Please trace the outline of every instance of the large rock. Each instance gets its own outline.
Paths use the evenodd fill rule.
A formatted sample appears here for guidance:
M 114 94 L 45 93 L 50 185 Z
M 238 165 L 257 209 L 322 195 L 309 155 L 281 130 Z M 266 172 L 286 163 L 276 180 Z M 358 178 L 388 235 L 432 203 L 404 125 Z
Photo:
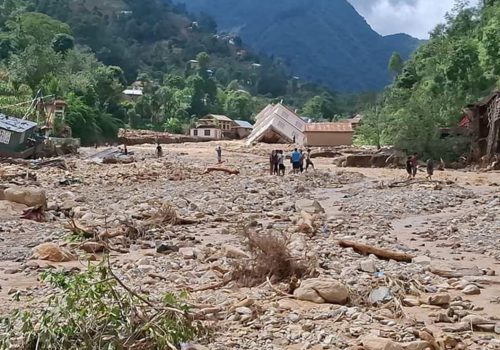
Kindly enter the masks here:
M 473 284 L 469 284 L 471 285 L 467 285 L 463 290 L 463 293 L 466 295 L 477 295 L 481 294 L 480 288 L 477 286 Z
M 324 303 L 339 304 L 343 305 L 349 300 L 349 291 L 343 284 L 334 280 L 322 279 L 310 279 L 302 282 L 299 288 L 295 290 L 294 295 L 299 300 L 309 301 L 320 304 Z
M 451 300 L 451 296 L 449 294 L 445 293 L 440 293 L 436 294 L 429 296 L 428 300 L 428 304 L 430 305 L 441 306 L 449 305 Z
M 317 200 L 301 199 L 296 201 L 295 206 L 296 211 L 300 213 L 302 211 L 304 211 L 310 214 L 317 214 L 324 213 L 325 211 L 323 207 L 321 205 Z
M 373 336 L 368 336 L 363 338 L 362 337 L 362 342 L 364 349 L 369 350 L 404 350 L 403 346 L 395 342 L 390 339 L 377 337 Z
M 58 245 L 54 243 L 44 243 L 34 248 L 33 249 L 33 258 L 36 259 L 45 260 L 53 262 L 65 262 L 69 261 L 76 260 L 75 256 L 69 252 L 65 250 Z
M 19 217 L 23 212 L 25 210 L 28 208 L 26 205 L 21 204 L 8 201 L 4 200 L 0 200 L 0 218 L 8 218 Z
M 421 340 L 417 340 L 419 341 L 415 341 L 407 343 L 402 344 L 402 347 L 406 350 L 425 350 L 434 348 L 432 346 L 429 342 Z
M 4 190 L 5 199 L 11 202 L 27 205 L 28 207 L 32 207 L 41 206 L 45 208 L 47 207 L 47 199 L 45 191 L 41 189 L 32 187 L 11 187 Z

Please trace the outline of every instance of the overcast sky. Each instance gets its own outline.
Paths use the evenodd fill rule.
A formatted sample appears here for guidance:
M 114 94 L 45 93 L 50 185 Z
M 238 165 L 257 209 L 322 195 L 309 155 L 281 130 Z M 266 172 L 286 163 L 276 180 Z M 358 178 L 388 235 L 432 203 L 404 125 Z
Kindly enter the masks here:
M 453 8 L 455 0 L 348 0 L 354 5 L 359 12 L 363 15 L 374 30 L 383 35 L 399 33 L 406 33 L 421 39 L 428 39 L 428 34 L 436 25 L 443 22 L 445 14 Z

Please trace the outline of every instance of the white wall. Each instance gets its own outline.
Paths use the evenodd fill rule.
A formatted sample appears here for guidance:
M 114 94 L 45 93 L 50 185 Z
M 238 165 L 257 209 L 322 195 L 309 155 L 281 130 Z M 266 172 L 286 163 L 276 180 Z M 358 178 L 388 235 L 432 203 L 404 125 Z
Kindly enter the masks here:
M 196 128 L 198 129 L 191 129 L 190 132 L 190 136 L 195 137 L 210 139 L 221 139 L 222 137 L 222 132 L 220 129 L 210 128 L 205 129 L 201 128 Z M 197 135 L 195 135 L 195 134 L 197 130 Z

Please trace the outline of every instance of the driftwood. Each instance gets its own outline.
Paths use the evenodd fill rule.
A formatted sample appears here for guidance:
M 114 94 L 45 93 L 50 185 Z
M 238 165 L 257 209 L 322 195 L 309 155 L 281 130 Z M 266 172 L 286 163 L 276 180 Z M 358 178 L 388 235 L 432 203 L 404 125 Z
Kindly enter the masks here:
M 317 218 L 316 215 L 312 215 L 305 211 L 301 211 L 301 218 L 298 222 L 298 231 L 302 233 L 311 234 L 312 234 L 316 231 L 314 222 Z
M 387 184 L 389 188 L 404 187 L 406 187 L 415 184 L 432 184 L 437 185 L 442 183 L 441 181 L 433 180 L 407 180 L 403 181 L 398 181 Z
M 401 252 L 388 250 L 383 248 L 380 248 L 352 241 L 342 240 L 337 243 L 343 248 L 353 248 L 357 252 L 361 254 L 366 255 L 373 254 L 379 258 L 388 260 L 392 260 L 404 262 L 411 262 L 414 256 Z
M 203 173 L 203 174 L 207 174 L 213 172 L 224 172 L 233 175 L 239 175 L 240 173 L 240 171 L 238 170 L 234 170 L 225 168 L 215 167 L 208 167 Z
M 475 267 L 469 268 L 455 268 L 457 269 L 442 268 L 435 266 L 429 266 L 429 271 L 434 274 L 446 278 L 462 278 L 466 276 L 483 276 L 483 272 L 479 268 Z
M 47 222 L 46 217 L 45 215 L 43 206 L 35 206 L 37 207 L 29 208 L 24 211 L 20 218 L 24 219 L 39 222 Z

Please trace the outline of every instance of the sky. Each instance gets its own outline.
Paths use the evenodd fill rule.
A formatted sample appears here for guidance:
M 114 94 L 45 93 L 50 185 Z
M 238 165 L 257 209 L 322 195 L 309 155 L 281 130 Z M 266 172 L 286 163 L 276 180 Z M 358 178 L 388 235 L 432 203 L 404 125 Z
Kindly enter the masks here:
M 431 30 L 438 24 L 444 21 L 445 14 L 453 9 L 455 0 L 348 0 L 368 22 L 374 30 L 383 35 L 399 33 L 406 33 L 411 35 L 420 39 L 427 39 Z

